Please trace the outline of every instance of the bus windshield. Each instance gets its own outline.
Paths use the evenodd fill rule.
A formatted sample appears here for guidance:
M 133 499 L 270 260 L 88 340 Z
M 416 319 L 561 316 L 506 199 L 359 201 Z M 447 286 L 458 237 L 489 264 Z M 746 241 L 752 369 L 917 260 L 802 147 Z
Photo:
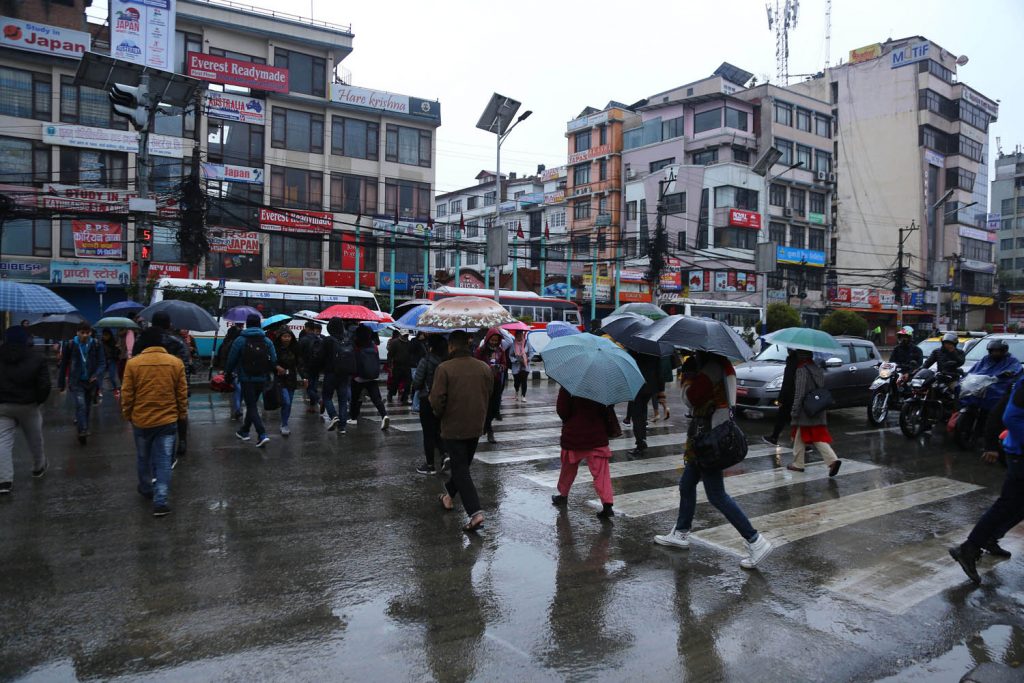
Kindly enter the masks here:
M 689 315 L 712 318 L 735 328 L 741 328 L 756 327 L 760 321 L 760 308 L 739 308 L 723 306 L 711 306 L 691 305 Z

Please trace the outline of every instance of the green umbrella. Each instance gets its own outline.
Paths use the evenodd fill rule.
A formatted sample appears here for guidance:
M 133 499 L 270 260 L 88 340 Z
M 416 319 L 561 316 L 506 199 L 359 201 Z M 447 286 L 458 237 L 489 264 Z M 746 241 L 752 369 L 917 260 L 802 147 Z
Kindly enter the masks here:
M 631 302 L 618 306 L 604 321 L 605 324 L 612 321 L 610 319 L 625 313 L 633 313 L 639 315 L 644 316 L 656 321 L 668 317 L 667 313 L 655 304 L 639 302 Z
M 96 322 L 94 327 L 100 329 L 106 328 L 111 329 L 118 329 L 123 328 L 139 330 L 139 325 L 127 318 L 123 317 L 105 317 Z
M 841 350 L 842 346 L 829 334 L 819 330 L 811 328 L 790 327 L 779 330 L 764 337 L 767 343 L 793 348 L 826 353 Z

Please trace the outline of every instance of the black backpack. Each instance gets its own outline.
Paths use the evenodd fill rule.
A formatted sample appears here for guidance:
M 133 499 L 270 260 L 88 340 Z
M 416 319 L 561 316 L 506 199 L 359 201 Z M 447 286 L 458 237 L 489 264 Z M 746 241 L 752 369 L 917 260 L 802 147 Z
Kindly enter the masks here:
M 263 336 L 243 337 L 245 338 L 241 354 L 241 368 L 248 377 L 268 376 L 272 371 L 268 340 Z
M 335 375 L 344 376 L 350 376 L 357 373 L 357 363 L 355 350 L 351 340 L 347 337 L 342 339 L 331 337 L 331 356 L 330 369 Z
M 358 378 L 368 380 L 376 380 L 380 374 L 381 366 L 377 349 L 371 345 L 360 350 L 356 357 L 356 361 L 357 369 L 356 374 Z

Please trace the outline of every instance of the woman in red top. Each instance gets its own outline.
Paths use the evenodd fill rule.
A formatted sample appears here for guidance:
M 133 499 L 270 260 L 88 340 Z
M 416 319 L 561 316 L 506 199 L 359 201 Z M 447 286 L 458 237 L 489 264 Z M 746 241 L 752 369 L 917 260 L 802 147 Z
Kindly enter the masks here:
M 794 462 L 786 467 L 791 471 L 804 472 L 806 445 L 813 443 L 828 467 L 829 476 L 833 477 L 838 473 L 841 463 L 831 446 L 832 439 L 827 426 L 827 411 L 823 410 L 815 416 L 808 415 L 804 409 L 803 402 L 807 394 L 825 384 L 824 372 L 813 360 L 811 351 L 798 350 L 791 423 L 792 427 Z
M 620 436 L 621 431 L 613 408 L 584 398 L 573 396 L 560 387 L 556 404 L 556 410 L 563 423 L 560 440 L 561 450 L 561 469 L 557 486 L 558 494 L 552 496 L 552 503 L 557 506 L 565 505 L 570 488 L 575 479 L 581 461 L 586 460 L 593 480 L 594 487 L 602 503 L 602 509 L 597 516 L 604 519 L 614 516 L 612 490 L 609 467 L 611 452 L 609 446 L 609 436 Z

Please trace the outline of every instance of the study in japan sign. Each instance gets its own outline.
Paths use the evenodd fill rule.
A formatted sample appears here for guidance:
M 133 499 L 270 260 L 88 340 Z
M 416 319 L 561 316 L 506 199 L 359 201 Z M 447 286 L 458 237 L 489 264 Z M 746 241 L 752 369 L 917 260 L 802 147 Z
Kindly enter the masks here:
M 141 65 L 171 71 L 175 62 L 174 49 L 175 23 L 175 0 L 109 0 L 111 55 L 119 59 Z

